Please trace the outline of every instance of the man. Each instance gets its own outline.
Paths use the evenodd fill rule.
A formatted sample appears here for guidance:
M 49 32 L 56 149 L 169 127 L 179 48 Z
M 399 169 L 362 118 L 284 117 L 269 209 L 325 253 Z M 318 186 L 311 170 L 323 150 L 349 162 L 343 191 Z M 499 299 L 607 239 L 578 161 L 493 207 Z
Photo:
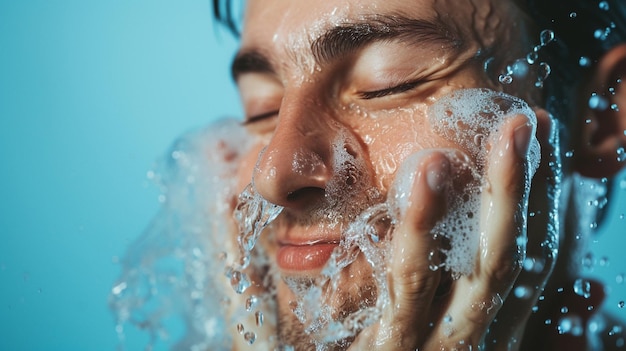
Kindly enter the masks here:
M 538 15 L 560 7 L 501 0 L 345 0 L 314 2 L 287 0 L 247 1 L 240 48 L 232 67 L 246 115 L 245 124 L 254 145 L 241 161 L 237 176 L 239 191 L 247 186 L 270 203 L 284 208 L 262 235 L 260 246 L 280 279 L 264 285 L 265 271 L 250 272 L 254 294 L 270 294 L 276 301 L 277 321 L 260 332 L 257 345 L 272 345 L 272 334 L 278 334 L 277 344 L 285 349 L 416 350 L 474 350 L 480 347 L 496 350 L 573 350 L 622 348 L 615 333 L 601 346 L 586 326 L 602 297 L 601 287 L 590 281 L 581 281 L 575 268 L 577 240 L 589 223 L 580 223 L 585 208 L 575 205 L 578 181 L 574 174 L 600 179 L 614 176 L 623 166 L 623 147 L 626 143 L 626 109 L 618 109 L 626 95 L 620 84 L 626 69 L 626 46 L 614 44 L 619 16 L 601 27 L 605 42 L 591 46 L 598 37 L 588 40 L 594 66 L 582 71 L 558 55 L 581 57 L 581 49 L 573 47 L 567 32 L 555 28 L 557 39 L 553 44 L 545 25 L 580 28 L 575 21 L 603 10 L 568 3 L 562 14 L 547 14 L 545 24 Z M 375 281 L 378 267 L 361 252 L 320 291 L 331 294 L 325 300 L 330 318 L 314 329 L 300 307 L 311 284 L 316 285 L 334 251 L 339 252 L 351 225 L 376 204 L 392 202 L 404 190 L 405 206 L 395 206 L 391 225 L 383 221 L 381 235 L 388 243 L 388 255 L 384 261 L 384 282 Z M 525 100 L 535 111 L 519 110 L 503 119 L 495 130 L 484 130 L 476 153 L 465 142 L 435 129 L 432 108 L 455 92 L 474 88 L 511 94 Z M 468 183 L 458 159 L 465 156 L 480 174 L 479 210 L 468 217 L 478 217 L 473 233 L 478 238 L 477 250 L 471 254 L 470 270 L 459 272 L 447 265 L 455 238 L 441 231 L 441 222 L 452 207 L 450 196 L 462 197 Z M 374 321 L 363 322 L 354 333 L 328 340 L 315 335 L 336 320 L 343 323 L 364 308 L 376 306 L 384 292 L 389 297 Z M 541 162 L 533 178 L 532 152 L 535 135 L 541 145 Z M 399 168 L 410 159 L 410 181 L 401 185 Z M 252 340 L 235 335 L 233 348 L 243 350 Z M 508 106 L 518 102 L 498 94 L 490 96 Z M 550 112 L 562 121 L 562 131 L 551 121 Z M 620 5 L 608 1 L 606 6 L 619 14 Z M 548 60 L 554 72 L 550 77 L 548 67 L 538 61 Z M 448 118 L 455 119 L 460 112 L 453 109 Z M 477 134 L 459 134 L 473 141 Z M 492 110 L 482 115 L 492 119 Z M 263 290 L 276 289 L 274 296 Z

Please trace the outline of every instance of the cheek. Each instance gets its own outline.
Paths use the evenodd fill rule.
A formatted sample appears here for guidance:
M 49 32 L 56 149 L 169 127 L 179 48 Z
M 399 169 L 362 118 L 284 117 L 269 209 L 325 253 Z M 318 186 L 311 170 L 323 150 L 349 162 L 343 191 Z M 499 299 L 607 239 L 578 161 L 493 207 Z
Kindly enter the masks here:
M 453 145 L 433 133 L 428 123 L 425 110 L 416 110 L 409 113 L 405 111 L 390 114 L 383 117 L 369 118 L 358 127 L 357 132 L 365 143 L 371 164 L 376 175 L 376 186 L 380 189 L 386 190 L 393 181 L 396 171 L 407 157 L 423 149 L 449 147 Z

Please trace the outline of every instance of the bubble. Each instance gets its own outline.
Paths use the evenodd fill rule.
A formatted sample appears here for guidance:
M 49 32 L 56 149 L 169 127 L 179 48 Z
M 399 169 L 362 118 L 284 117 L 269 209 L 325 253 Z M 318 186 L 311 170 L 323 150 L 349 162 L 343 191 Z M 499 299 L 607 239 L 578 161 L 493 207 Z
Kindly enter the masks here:
M 574 336 L 582 336 L 584 329 L 583 322 L 581 318 L 577 316 L 567 316 L 560 319 L 557 328 L 559 334 L 570 334 Z
M 258 302 L 258 298 L 254 295 L 252 295 L 246 299 L 245 306 L 246 311 L 250 312 L 257 304 Z
M 611 110 L 615 111 L 619 111 L 619 108 L 617 104 L 613 103 L 613 105 L 612 103 L 610 107 L 611 109 Z
M 589 67 L 591 65 L 591 61 L 588 57 L 582 56 L 579 59 L 579 65 L 582 67 Z
M 563 314 L 565 314 L 569 312 L 569 311 L 568 307 L 565 307 L 565 306 L 561 308 L 560 312 Z
M 568 158 L 572 158 L 574 156 L 574 152 L 573 150 L 569 150 L 571 151 L 567 151 L 565 154 L 565 157 Z
M 233 271 L 230 280 L 231 285 L 234 290 L 237 294 L 243 294 L 247 288 L 251 287 L 251 283 L 247 275 L 248 274 L 243 273 L 239 271 Z
M 574 282 L 573 289 L 576 294 L 585 298 L 589 298 L 591 295 L 591 286 L 590 282 L 579 278 Z
M 256 337 L 257 337 L 255 333 L 249 331 L 244 334 L 244 340 L 249 343 L 248 344 L 252 345 L 256 341 Z
M 505 74 L 503 74 L 499 76 L 499 82 L 503 84 L 508 85 L 512 83 L 513 82 L 513 78 L 511 75 Z
M 244 324 L 238 323 L 236 326 L 237 331 L 239 334 L 243 334 L 245 330 L 244 326 L 242 325 Z
M 616 276 L 615 280 L 617 284 L 623 284 L 625 280 L 625 274 L 621 273 L 617 275 Z
M 555 36 L 554 32 L 551 30 L 543 30 L 540 34 L 540 42 L 541 46 L 545 46 L 554 40 Z
M 623 301 L 619 301 L 618 304 L 618 308 L 624 308 L 626 304 L 625 305 L 625 301 L 621 300 Z
M 589 99 L 589 100 L 588 104 L 590 108 L 594 110 L 603 111 L 607 109 L 609 107 L 609 103 L 607 99 L 594 93 L 593 93 Z
M 620 162 L 625 162 L 626 160 L 626 152 L 624 148 L 625 147 L 619 147 L 617 150 L 617 161 Z
M 537 80 L 535 84 L 535 86 L 540 88 L 543 87 L 543 82 L 548 78 L 551 73 L 551 69 L 550 65 L 542 61 L 539 65 Z
M 601 10 L 608 11 L 610 7 L 609 6 L 609 5 L 607 1 L 601 1 L 598 5 L 598 6 Z
M 127 283 L 125 282 L 121 282 L 113 287 L 112 290 L 112 294 L 115 295 L 120 295 L 127 287 Z
M 538 53 L 533 51 L 534 52 L 530 52 L 526 57 L 526 61 L 527 59 L 528 64 L 533 65 L 538 59 Z
M 612 336 L 620 334 L 622 331 L 622 327 L 618 325 L 615 325 L 609 330 L 608 335 L 611 336 Z
M 599 261 L 600 266 L 608 266 L 610 262 L 609 258 L 605 256 L 603 256 Z
M 255 319 L 256 325 L 260 327 L 263 325 L 264 321 L 264 315 L 261 311 L 257 311 L 255 314 Z
M 531 297 L 533 292 L 529 287 L 525 286 L 517 286 L 514 290 L 514 296 L 520 299 L 527 299 Z
M 577 13 L 575 12 L 570 12 L 569 17 L 572 18 L 572 19 L 577 17 Z

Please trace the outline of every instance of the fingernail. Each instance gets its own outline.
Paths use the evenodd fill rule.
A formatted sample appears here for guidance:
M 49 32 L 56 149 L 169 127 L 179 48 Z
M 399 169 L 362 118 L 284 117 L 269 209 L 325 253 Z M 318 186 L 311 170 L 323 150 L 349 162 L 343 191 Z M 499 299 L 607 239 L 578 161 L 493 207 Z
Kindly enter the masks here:
M 533 126 L 528 123 L 522 125 L 517 127 L 514 132 L 514 135 L 516 151 L 518 153 L 519 157 L 525 159 L 527 156 L 530 143 L 531 135 L 533 130 Z
M 447 177 L 449 173 L 449 161 L 444 158 L 431 162 L 427 167 L 427 173 L 426 177 L 427 183 L 431 190 L 436 193 L 440 192 L 444 188 Z

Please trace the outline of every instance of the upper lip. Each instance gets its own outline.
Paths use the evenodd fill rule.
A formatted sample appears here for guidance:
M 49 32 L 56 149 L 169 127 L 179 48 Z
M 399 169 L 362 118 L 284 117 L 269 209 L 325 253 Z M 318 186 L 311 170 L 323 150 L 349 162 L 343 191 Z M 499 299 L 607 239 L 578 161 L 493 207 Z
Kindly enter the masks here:
M 310 246 L 322 244 L 333 244 L 338 245 L 340 241 L 341 240 L 329 239 L 310 239 L 308 240 L 279 240 L 278 243 L 281 246 Z
M 302 226 L 284 223 L 277 228 L 276 235 L 276 240 L 279 246 L 309 246 L 321 244 L 339 244 L 341 237 L 341 227 L 340 225 L 332 230 L 325 230 L 319 226 L 321 224 L 304 227 Z

